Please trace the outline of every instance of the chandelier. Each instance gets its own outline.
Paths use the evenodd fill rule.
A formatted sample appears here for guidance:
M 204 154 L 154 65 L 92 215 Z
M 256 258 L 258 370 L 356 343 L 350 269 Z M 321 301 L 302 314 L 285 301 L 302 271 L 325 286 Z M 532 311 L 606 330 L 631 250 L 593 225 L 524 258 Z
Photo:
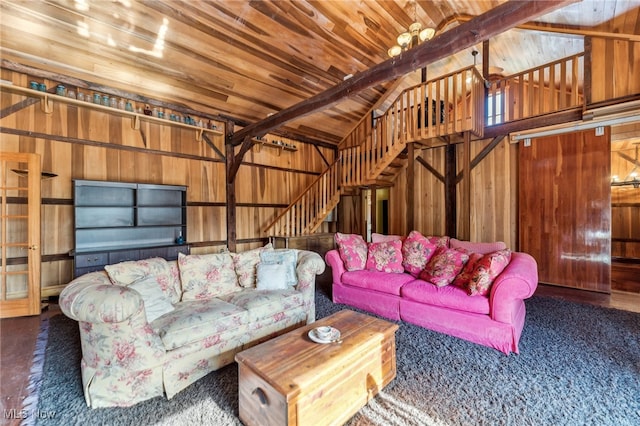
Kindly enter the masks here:
M 414 9 L 414 22 L 409 26 L 408 30 L 399 34 L 396 40 L 397 44 L 387 50 L 389 57 L 394 57 L 407 50 L 416 46 L 420 43 L 431 39 L 435 34 L 435 29 L 431 28 L 422 28 L 422 24 L 417 21 L 416 6 L 416 2 L 413 3 Z

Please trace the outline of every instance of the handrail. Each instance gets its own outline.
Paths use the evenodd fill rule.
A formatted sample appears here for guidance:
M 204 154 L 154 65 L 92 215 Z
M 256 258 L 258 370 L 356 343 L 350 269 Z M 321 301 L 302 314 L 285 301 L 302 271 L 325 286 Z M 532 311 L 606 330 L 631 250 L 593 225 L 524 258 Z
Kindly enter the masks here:
M 581 73 L 584 67 L 584 52 L 583 52 L 504 77 L 492 82 L 487 92 L 487 105 L 488 109 L 487 122 L 488 126 L 563 110 L 584 105 L 585 100 L 581 90 L 580 84 L 583 79 Z

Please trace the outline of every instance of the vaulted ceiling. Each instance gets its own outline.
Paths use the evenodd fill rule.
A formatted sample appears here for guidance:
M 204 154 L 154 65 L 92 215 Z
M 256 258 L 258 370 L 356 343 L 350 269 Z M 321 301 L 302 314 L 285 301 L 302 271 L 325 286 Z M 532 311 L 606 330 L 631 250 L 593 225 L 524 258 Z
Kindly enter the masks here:
M 365 70 L 388 59 L 386 50 L 393 45 L 397 36 L 415 20 L 441 33 L 495 7 L 504 1 L 344 0 L 167 1 L 101 0 L 62 0 L 58 1 L 4 0 L 0 3 L 0 54 L 3 60 L 42 69 L 155 99 L 181 104 L 195 110 L 231 118 L 240 123 L 253 123 L 341 83 L 345 77 Z M 507 75 L 583 51 L 585 35 L 603 33 L 640 38 L 640 0 L 585 0 L 541 17 L 533 23 L 510 30 L 490 40 L 490 69 Z M 337 143 L 353 126 L 395 83 L 390 81 L 351 96 L 327 109 L 287 123 L 289 132 L 320 141 Z M 472 50 L 468 49 L 428 66 L 428 76 L 437 76 L 473 64 Z M 401 83 L 408 86 L 418 82 L 416 75 L 410 75 Z

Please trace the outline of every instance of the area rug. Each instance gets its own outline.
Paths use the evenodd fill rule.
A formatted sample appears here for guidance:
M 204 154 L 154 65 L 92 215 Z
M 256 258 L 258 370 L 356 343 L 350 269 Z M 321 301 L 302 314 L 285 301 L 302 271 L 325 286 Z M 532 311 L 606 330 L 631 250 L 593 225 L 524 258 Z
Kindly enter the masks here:
M 350 426 L 377 425 L 640 425 L 640 314 L 579 304 L 545 297 L 534 297 L 526 301 L 528 313 L 520 345 L 520 354 L 507 356 L 495 350 L 409 324 L 401 323 L 396 335 L 397 347 L 397 378 L 348 422 Z M 181 392 L 170 400 L 158 397 L 127 408 L 88 409 L 84 401 L 79 368 L 81 356 L 77 323 L 59 314 L 50 319 L 43 369 L 36 395 L 37 403 L 29 412 L 24 424 L 60 425 L 239 425 L 237 394 L 237 365 L 233 364 L 210 374 Z M 316 296 L 318 319 L 346 307 L 331 302 L 329 297 L 319 289 Z

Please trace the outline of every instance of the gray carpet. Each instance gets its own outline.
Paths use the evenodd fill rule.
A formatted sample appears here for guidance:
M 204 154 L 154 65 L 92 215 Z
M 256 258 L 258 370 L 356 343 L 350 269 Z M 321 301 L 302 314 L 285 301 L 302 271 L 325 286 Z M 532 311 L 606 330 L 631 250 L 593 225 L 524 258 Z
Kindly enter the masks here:
M 549 298 L 535 297 L 527 301 L 528 316 L 520 345 L 520 355 L 506 356 L 498 351 L 408 324 L 401 324 L 396 336 L 398 367 L 397 378 L 350 421 L 351 425 L 640 425 L 640 314 L 588 306 Z M 237 397 L 237 366 L 233 364 L 211 374 L 184 390 L 171 400 L 156 398 L 129 408 L 90 409 L 86 407 L 82 393 L 79 365 L 81 357 L 77 323 L 61 315 L 51 318 L 36 411 L 25 422 L 46 425 L 239 425 Z M 345 307 L 331 302 L 327 295 L 318 290 L 316 300 L 319 319 Z

